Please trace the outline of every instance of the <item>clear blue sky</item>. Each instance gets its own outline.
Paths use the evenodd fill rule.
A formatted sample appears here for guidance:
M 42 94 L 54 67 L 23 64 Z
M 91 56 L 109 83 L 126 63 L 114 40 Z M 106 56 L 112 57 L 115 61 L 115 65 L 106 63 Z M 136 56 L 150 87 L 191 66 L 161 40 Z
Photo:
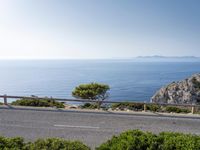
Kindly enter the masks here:
M 177 56 L 200 56 L 200 0 L 0 0 L 0 58 L 126 58 L 138 56 L 154 55 Z

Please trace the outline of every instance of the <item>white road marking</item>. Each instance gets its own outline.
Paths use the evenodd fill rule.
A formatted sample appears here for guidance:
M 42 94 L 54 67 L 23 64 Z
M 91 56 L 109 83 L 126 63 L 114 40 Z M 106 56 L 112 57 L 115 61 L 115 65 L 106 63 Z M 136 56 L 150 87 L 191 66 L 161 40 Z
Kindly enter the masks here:
M 68 125 L 64 125 L 57 124 L 53 125 L 56 127 L 60 127 L 73 128 L 79 128 L 92 129 L 99 129 L 101 127 L 88 126 L 78 126 Z

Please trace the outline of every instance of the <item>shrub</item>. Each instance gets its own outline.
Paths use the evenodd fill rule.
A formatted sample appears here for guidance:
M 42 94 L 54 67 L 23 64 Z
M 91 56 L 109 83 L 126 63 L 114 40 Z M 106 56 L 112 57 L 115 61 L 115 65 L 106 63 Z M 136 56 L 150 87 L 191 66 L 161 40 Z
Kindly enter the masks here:
M 139 110 L 143 110 L 144 109 L 144 105 L 139 103 L 131 103 L 127 102 L 123 102 L 121 103 L 116 103 L 111 105 L 111 107 L 113 110 L 118 108 L 118 109 L 122 110 L 126 109 L 138 111 Z
M 154 104 L 148 104 L 147 106 L 147 110 L 153 111 L 154 112 L 158 112 L 162 110 L 161 107 L 161 106 Z
M 99 106 L 95 103 L 96 104 L 92 103 L 86 103 L 83 105 L 81 105 L 81 108 L 84 109 L 97 109 L 98 107 Z
M 195 113 L 199 114 L 200 112 L 200 106 L 196 107 L 195 108 Z
M 78 141 L 69 141 L 62 139 L 57 138 L 41 139 L 36 140 L 38 141 L 33 142 L 29 142 L 25 143 L 23 138 L 18 137 L 12 138 L 10 138 L 0 137 L 0 149 L 3 150 L 62 150 L 89 150 L 91 149 L 82 143 Z
M 165 109 L 166 111 L 170 113 L 170 112 L 181 113 L 189 113 L 190 111 L 188 109 L 180 108 L 172 106 L 167 106 Z
M 165 112 L 172 113 L 170 112 L 181 113 L 190 113 L 191 111 L 187 108 L 181 107 L 169 106 L 163 107 L 165 106 L 161 106 L 157 104 L 147 104 L 147 110 L 154 112 Z M 140 103 L 132 103 L 126 102 L 122 102 L 120 103 L 115 103 L 111 105 L 112 110 L 118 109 L 121 110 L 125 110 L 127 109 L 136 111 L 140 111 L 144 110 L 144 105 Z
M 63 140 L 65 139 L 54 138 L 50 138 L 48 139 L 39 139 L 36 141 L 32 143 L 28 143 L 25 147 L 26 150 L 89 150 L 91 149 L 82 143 L 78 141 L 72 141 L 74 142 Z
M 23 138 L 18 137 L 12 138 L 10 138 L 0 137 L 0 148 L 1 150 L 5 149 L 5 150 L 9 149 L 18 150 L 24 149 L 23 148 L 25 144 Z
M 162 132 L 164 133 L 160 133 L 158 138 L 162 141 L 162 145 L 160 145 L 160 149 L 165 150 L 199 150 L 200 148 L 200 136 L 188 134 L 177 133 L 167 132 Z
M 118 136 L 113 136 L 113 138 L 104 143 L 95 149 L 98 150 L 199 150 L 200 148 L 200 136 L 179 133 L 163 132 L 157 135 L 149 132 L 143 132 L 138 130 L 134 130 L 132 131 L 128 131 L 123 133 Z
M 21 100 L 17 100 L 11 103 L 13 105 L 28 106 L 44 107 L 52 107 L 63 108 L 65 107 L 63 103 L 59 102 L 56 101 L 52 99 L 53 100 L 45 99 L 19 99 Z
M 104 143 L 99 147 L 95 149 L 98 150 L 148 150 L 146 149 L 154 145 L 154 143 L 153 143 L 156 139 L 156 135 L 154 135 L 150 133 L 146 132 L 147 133 L 138 130 L 134 130 L 132 131 L 128 131 L 123 133 L 118 136 L 114 136 L 111 140 L 109 140 L 105 143 Z M 157 149 L 156 143 L 155 146 Z

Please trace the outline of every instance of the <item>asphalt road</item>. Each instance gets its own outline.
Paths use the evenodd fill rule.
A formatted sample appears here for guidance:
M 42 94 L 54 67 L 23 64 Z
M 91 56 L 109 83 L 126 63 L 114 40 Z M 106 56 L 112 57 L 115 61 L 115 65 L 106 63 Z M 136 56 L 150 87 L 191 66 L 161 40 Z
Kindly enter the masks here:
M 130 129 L 139 129 L 147 131 L 151 131 L 157 133 L 164 131 L 175 131 L 189 133 L 200 134 L 200 118 L 190 118 L 168 117 L 158 116 L 132 115 L 105 113 L 78 112 L 76 111 L 57 111 L 45 110 L 47 111 L 39 110 L 34 110 L 12 109 L 0 108 L 0 135 L 11 137 L 16 136 L 21 136 L 28 140 L 33 140 L 38 138 L 51 137 L 59 137 L 67 139 L 79 140 L 90 146 L 94 148 L 113 136 L 118 134 L 123 131 Z

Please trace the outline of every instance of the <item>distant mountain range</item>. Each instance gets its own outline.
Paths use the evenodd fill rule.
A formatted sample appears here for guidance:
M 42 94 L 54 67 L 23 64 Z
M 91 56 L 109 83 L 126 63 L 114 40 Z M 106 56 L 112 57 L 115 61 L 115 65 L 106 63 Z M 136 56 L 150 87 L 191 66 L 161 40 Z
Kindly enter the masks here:
M 171 57 L 167 56 L 163 56 L 155 55 L 153 56 L 139 56 L 132 59 L 135 61 L 145 61 L 152 62 L 150 61 L 155 62 L 200 62 L 200 57 L 190 56 L 169 56 Z

